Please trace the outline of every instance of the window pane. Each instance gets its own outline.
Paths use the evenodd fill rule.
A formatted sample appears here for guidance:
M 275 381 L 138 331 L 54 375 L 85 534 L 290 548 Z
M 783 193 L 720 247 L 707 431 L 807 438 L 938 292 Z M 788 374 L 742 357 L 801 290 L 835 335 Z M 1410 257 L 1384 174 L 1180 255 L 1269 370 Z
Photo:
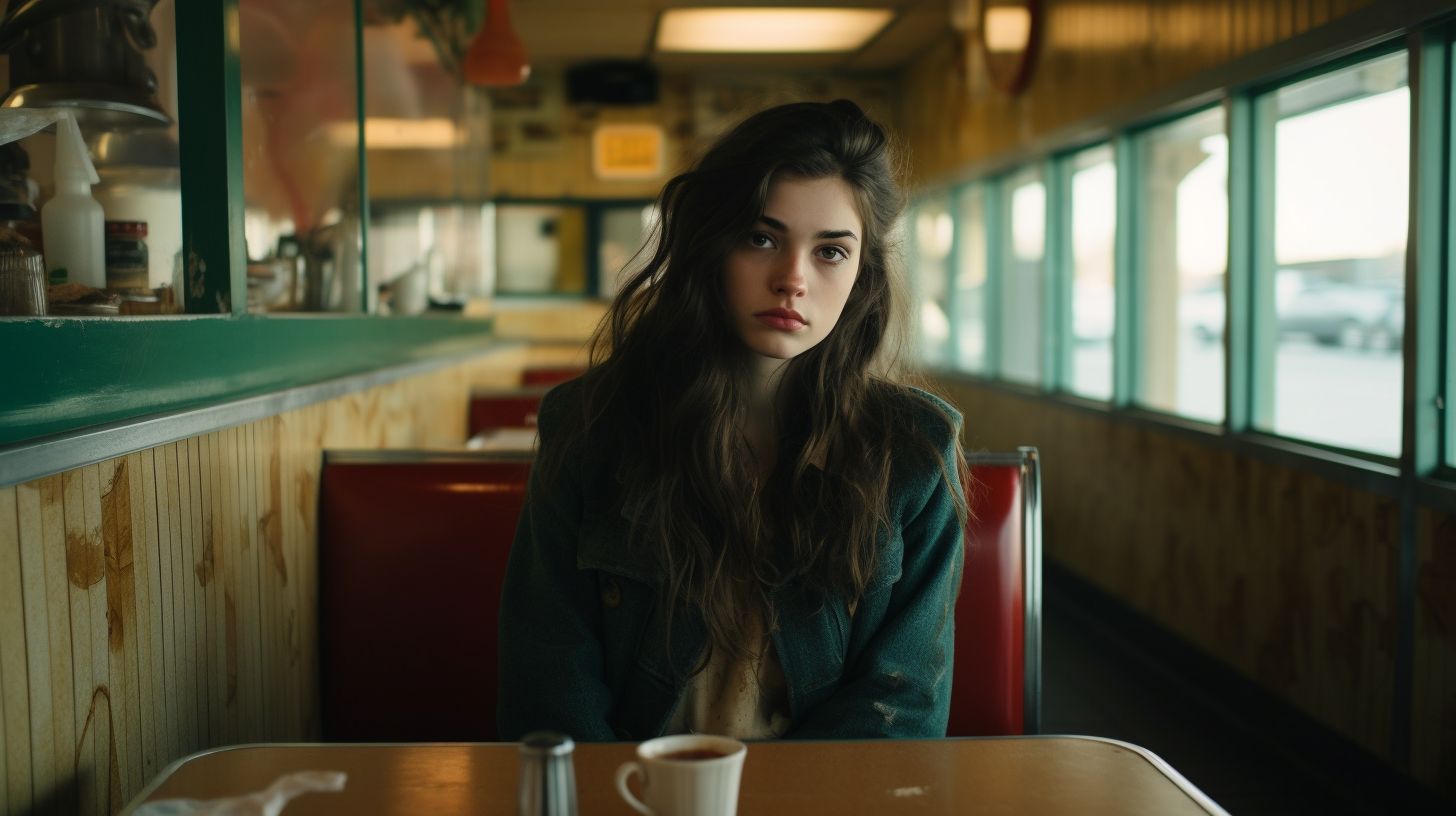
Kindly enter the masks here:
M 362 308 L 361 225 L 359 201 L 358 64 L 354 40 L 355 4 L 350 0 L 321 0 L 311 3 L 278 4 L 267 0 L 240 0 L 237 9 L 241 90 L 241 125 L 249 311 L 358 311 Z
M 521 204 L 501 204 L 496 206 L 496 288 L 501 294 L 586 294 L 585 246 L 585 212 L 580 206 Z
M 484 239 L 490 213 L 479 204 L 445 203 L 434 205 L 375 203 L 370 210 L 368 268 L 371 287 L 371 310 L 383 314 L 405 315 L 423 313 L 434 303 L 462 303 L 472 297 L 492 295 L 492 285 L 484 276 L 487 243 Z
M 948 264 L 953 235 L 953 225 L 949 214 L 948 197 L 938 196 L 921 203 L 914 216 L 916 259 L 915 283 L 917 288 L 919 339 L 918 353 L 922 363 L 933 366 L 944 366 L 950 363 L 949 276 Z
M 1043 343 L 1043 268 L 1046 216 L 1046 194 L 1039 170 L 1029 169 L 1008 178 L 1003 188 L 1003 211 L 1007 216 L 1005 220 L 1003 278 L 1001 282 L 999 347 L 1002 374 L 1007 379 L 1034 385 L 1041 382 Z
M 1273 416 L 1255 417 L 1265 428 L 1279 434 L 1397 457 L 1401 441 L 1402 359 L 1399 353 L 1404 319 L 1404 260 L 1407 234 L 1410 106 L 1405 53 L 1396 54 L 1280 89 L 1261 100 L 1261 126 L 1274 130 L 1274 275 L 1265 275 L 1262 296 L 1273 300 L 1273 344 L 1259 364 L 1273 366 Z
M 1072 294 L 1071 363 L 1069 390 L 1087 397 L 1110 400 L 1112 394 L 1112 342 L 1115 312 L 1114 287 L 1116 200 L 1116 172 L 1110 144 L 1077 153 L 1070 162 Z
M 369 311 L 384 314 L 416 314 L 441 303 L 459 304 L 470 297 L 494 293 L 486 253 L 493 212 L 483 211 L 481 203 L 487 196 L 491 129 L 485 124 L 489 101 L 486 89 L 458 81 L 453 70 L 441 63 L 429 30 L 392 0 L 360 0 L 363 20 L 363 82 L 367 175 L 359 180 L 366 185 L 369 219 L 365 233 Z M 346 183 L 344 194 L 358 194 Z
M 986 350 L 987 272 L 987 238 L 985 218 L 985 189 L 978 185 L 963 189 L 958 204 L 958 221 L 955 227 L 958 237 L 955 281 L 954 316 L 956 331 L 956 364 L 961 370 L 985 372 L 987 368 Z
M 1227 262 L 1227 148 L 1223 110 L 1214 108 L 1139 135 L 1137 149 L 1143 217 L 1138 241 L 1143 270 L 1138 295 L 1137 401 L 1144 406 L 1211 422 L 1221 422 L 1224 415 L 1224 374 L 1225 278 Z
M 644 268 L 655 250 L 655 243 L 648 245 L 657 216 L 654 204 L 609 207 L 602 212 L 601 235 L 598 251 L 599 272 L 598 295 L 610 299 L 616 295 L 622 284 Z

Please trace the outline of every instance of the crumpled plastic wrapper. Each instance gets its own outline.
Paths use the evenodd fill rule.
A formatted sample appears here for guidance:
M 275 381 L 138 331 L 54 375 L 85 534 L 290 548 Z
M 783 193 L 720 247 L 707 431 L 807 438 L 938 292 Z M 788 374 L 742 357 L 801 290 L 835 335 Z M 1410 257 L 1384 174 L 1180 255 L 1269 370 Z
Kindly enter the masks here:
M 144 804 L 134 810 L 132 816 L 277 816 L 293 798 L 310 792 L 337 792 L 343 790 L 348 776 L 342 772 L 320 771 L 304 771 L 282 776 L 265 790 L 243 796 L 205 801 L 189 799 L 161 800 Z
M 0 144 L 16 141 L 34 134 L 51 126 L 64 117 L 74 113 L 70 109 L 50 108 L 0 108 Z

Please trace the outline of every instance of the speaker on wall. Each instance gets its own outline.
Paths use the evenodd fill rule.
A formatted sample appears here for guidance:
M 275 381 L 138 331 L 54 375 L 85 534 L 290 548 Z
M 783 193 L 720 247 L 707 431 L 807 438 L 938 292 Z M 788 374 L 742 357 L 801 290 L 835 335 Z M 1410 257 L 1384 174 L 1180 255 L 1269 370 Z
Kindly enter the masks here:
M 618 105 L 624 106 L 654 104 L 658 98 L 658 72 L 652 65 L 644 61 L 599 61 L 577 65 L 568 69 L 566 78 L 568 101 L 573 104 Z

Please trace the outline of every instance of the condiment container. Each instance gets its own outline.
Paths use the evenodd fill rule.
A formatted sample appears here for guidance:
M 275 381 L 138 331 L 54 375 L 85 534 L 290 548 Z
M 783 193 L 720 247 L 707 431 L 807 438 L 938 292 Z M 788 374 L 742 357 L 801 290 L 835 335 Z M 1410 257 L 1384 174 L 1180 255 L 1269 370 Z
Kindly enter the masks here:
M 32 248 L 18 243 L 0 243 L 0 315 L 15 316 L 41 316 L 47 314 L 47 274 L 42 256 Z
M 518 799 L 518 815 L 523 816 L 577 816 L 577 795 L 573 762 L 574 741 L 568 736 L 557 732 L 539 731 L 525 735 L 520 744 L 520 769 Z

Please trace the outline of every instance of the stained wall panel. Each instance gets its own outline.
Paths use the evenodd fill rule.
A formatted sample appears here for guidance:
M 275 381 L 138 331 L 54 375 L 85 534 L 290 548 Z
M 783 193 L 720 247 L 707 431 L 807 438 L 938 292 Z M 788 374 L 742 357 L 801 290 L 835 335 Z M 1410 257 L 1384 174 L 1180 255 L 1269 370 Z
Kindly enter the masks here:
M 1411 759 L 1413 771 L 1419 778 L 1437 780 L 1456 799 L 1456 516 L 1425 508 L 1420 512 L 1417 557 L 1415 648 L 1413 687 L 1413 708 L 1419 715 L 1413 720 Z
M 1395 580 L 1399 533 L 1397 502 L 1304 472 L 1243 456 L 1177 434 L 1031 398 L 968 385 L 946 385 L 946 392 L 967 415 L 967 450 L 1006 450 L 1033 444 L 1042 452 L 1046 555 L 1376 755 L 1390 759 L 1396 613 Z
M 7 813 L 114 814 L 168 763 L 204 748 L 241 742 L 305 740 L 318 738 L 316 583 L 316 504 L 322 451 L 328 448 L 459 447 L 465 434 L 468 393 L 473 386 L 500 388 L 515 385 L 524 366 L 580 363 L 580 344 L 506 348 L 454 366 L 18 485 L 0 487 L 0 809 Z

